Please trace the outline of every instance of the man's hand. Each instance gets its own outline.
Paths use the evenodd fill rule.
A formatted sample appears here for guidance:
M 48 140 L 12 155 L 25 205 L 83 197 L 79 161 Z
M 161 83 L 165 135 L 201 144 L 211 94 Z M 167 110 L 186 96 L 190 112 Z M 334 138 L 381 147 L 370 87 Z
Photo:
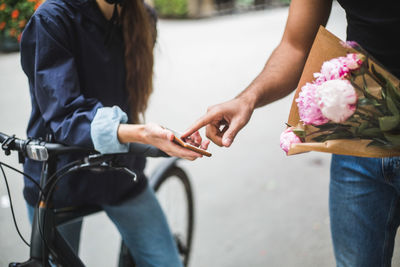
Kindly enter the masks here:
M 248 122 L 255 108 L 261 107 L 282 98 L 292 92 L 296 87 L 300 78 L 306 59 L 316 34 L 320 25 L 326 25 L 331 10 L 332 0 L 292 0 L 290 5 L 289 14 L 284 34 L 280 43 L 271 55 L 262 71 L 250 85 L 237 97 L 230 101 L 210 107 L 205 115 L 202 117 L 182 135 L 183 138 L 192 134 L 204 126 L 206 126 L 206 134 L 216 145 L 229 147 L 232 143 L 236 135 Z
M 241 96 L 230 101 L 209 107 L 206 114 L 203 116 L 186 131 L 183 133 L 182 138 L 184 138 L 191 135 L 201 128 L 206 126 L 206 136 L 212 141 L 219 146 L 229 147 L 237 134 L 249 121 L 254 110 L 254 105 Z

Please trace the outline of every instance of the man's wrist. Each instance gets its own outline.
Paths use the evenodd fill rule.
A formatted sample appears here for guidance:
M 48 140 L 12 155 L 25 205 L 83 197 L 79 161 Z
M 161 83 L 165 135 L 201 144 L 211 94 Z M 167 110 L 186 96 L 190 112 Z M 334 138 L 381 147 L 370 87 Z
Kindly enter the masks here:
M 253 110 L 257 107 L 258 98 L 257 95 L 252 92 L 246 92 L 246 91 L 236 97 L 235 98 L 245 103 L 245 105 L 249 107 Z

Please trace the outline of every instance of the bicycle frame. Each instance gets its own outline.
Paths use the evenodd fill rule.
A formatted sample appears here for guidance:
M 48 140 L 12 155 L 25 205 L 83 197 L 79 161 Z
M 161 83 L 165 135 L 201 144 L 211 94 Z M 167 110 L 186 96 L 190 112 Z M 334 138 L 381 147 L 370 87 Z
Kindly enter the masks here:
M 94 206 L 72 207 L 56 209 L 52 207 L 51 199 L 52 187 L 63 174 L 57 173 L 57 163 L 56 165 L 58 155 L 73 152 L 83 152 L 91 154 L 93 151 L 76 147 L 66 147 L 62 145 L 51 143 L 46 143 L 41 141 L 35 142 L 30 140 L 26 141 L 5 135 L 0 132 L 0 142 L 4 151 L 9 155 L 11 150 L 19 151 L 20 160 L 25 155 L 32 159 L 41 161 L 43 162 L 40 180 L 40 187 L 45 191 L 39 200 L 39 204 L 34 209 L 34 213 L 32 225 L 30 252 L 30 257 L 28 261 L 21 263 L 10 263 L 9 266 L 14 267 L 46 267 L 50 266 L 49 259 L 50 254 L 62 266 L 69 266 L 78 267 L 85 266 L 66 241 L 58 231 L 57 226 L 103 210 L 100 206 Z M 128 173 L 135 180 L 136 174 L 124 167 L 116 166 L 112 163 L 116 154 L 96 154 L 84 158 L 78 165 L 68 170 L 99 166 L 104 166 L 103 163 L 108 163 L 110 168 Z M 150 186 L 154 188 L 159 186 L 165 178 L 165 174 L 176 168 L 176 162 L 180 159 L 176 158 L 169 158 L 160 164 L 155 170 L 150 177 Z M 130 154 L 151 157 L 165 157 L 166 154 L 154 147 L 147 145 L 130 143 Z M 133 261 L 126 246 L 122 243 L 121 248 L 119 262 L 118 266 L 122 267 L 126 265 L 130 266 L 134 266 Z M 58 177 L 53 177 L 56 173 Z M 192 228 L 188 229 L 191 233 Z M 185 255 L 189 253 L 186 250 Z
M 84 267 L 84 264 L 67 243 L 66 241 L 58 231 L 57 226 L 97 212 L 102 211 L 102 207 L 96 206 L 76 207 L 68 208 L 54 209 L 50 208 L 50 203 L 46 206 L 38 205 L 35 208 L 32 226 L 30 254 L 30 258 L 27 262 L 9 265 L 15 267 L 45 267 L 50 266 L 48 262 L 50 252 L 48 246 L 55 254 L 57 262 L 64 266 Z M 163 174 L 176 165 L 178 158 L 170 158 L 162 163 L 151 176 L 149 185 L 153 186 L 161 178 Z M 51 159 L 43 163 L 43 170 L 40 185 L 43 187 L 51 175 L 55 173 L 55 159 Z
M 89 215 L 102 210 L 101 208 L 96 206 L 88 207 L 54 209 L 51 208 L 51 202 L 47 203 L 46 207 L 42 201 L 35 208 L 32 225 L 30 258 L 27 262 L 18 264 L 10 265 L 11 266 L 41 266 L 45 267 L 50 266 L 48 261 L 49 257 L 49 249 L 54 252 L 57 261 L 63 266 L 68 266 L 85 267 L 83 263 L 70 247 L 58 231 L 56 227 L 65 223 L 84 216 Z M 40 180 L 40 184 L 43 188 L 49 177 L 55 173 L 56 167 L 56 162 L 53 157 L 46 162 L 43 163 L 42 176 Z

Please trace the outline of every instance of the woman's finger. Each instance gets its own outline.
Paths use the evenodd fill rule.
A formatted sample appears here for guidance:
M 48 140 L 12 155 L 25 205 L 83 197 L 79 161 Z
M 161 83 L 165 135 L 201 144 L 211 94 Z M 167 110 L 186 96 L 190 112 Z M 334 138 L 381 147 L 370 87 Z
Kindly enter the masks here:
M 202 138 L 199 132 L 197 131 L 192 135 L 192 139 L 193 138 L 196 145 L 196 146 L 200 146 L 202 142 Z
M 210 140 L 206 140 L 201 143 L 201 148 L 205 150 L 207 150 L 208 147 L 210 143 Z
M 169 155 L 187 159 L 189 159 L 193 160 L 197 158 L 202 156 L 201 154 L 193 151 L 171 142 L 170 145 L 169 149 L 169 153 L 167 152 Z

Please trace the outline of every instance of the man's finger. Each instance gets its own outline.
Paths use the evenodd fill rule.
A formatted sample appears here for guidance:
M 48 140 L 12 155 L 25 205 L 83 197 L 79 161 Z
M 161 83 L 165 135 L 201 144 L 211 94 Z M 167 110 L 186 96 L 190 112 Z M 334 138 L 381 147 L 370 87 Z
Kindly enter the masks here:
M 221 141 L 223 146 L 228 147 L 232 144 L 237 134 L 243 126 L 239 122 L 234 120 L 235 121 L 232 121 L 228 128 L 225 132 L 222 137 L 222 141 Z
M 211 140 L 214 143 L 219 146 L 223 146 L 222 141 L 222 140 L 219 129 L 215 126 L 213 125 L 207 125 L 206 130 L 206 134 L 207 138 Z
M 210 123 L 213 119 L 214 118 L 213 114 L 207 113 L 199 119 L 191 126 L 181 135 L 181 138 L 185 138 L 191 135 L 198 130 L 203 127 Z

